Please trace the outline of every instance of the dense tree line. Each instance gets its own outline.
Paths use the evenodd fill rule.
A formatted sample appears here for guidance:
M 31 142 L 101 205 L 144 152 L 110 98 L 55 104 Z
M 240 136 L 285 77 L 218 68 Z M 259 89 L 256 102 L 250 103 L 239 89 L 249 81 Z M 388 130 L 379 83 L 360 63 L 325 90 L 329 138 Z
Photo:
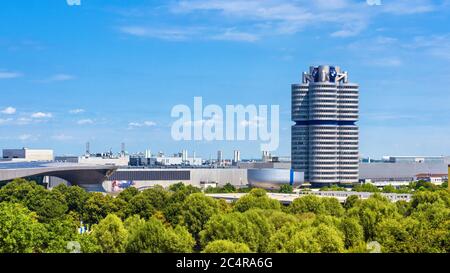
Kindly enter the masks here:
M 68 242 L 78 242 L 82 252 L 103 253 L 131 252 L 136 253 L 187 252 L 223 253 L 264 252 L 369 252 L 368 242 L 378 242 L 383 252 L 450 252 L 450 191 L 440 188 L 422 188 L 414 193 L 413 201 L 392 203 L 378 193 L 366 200 L 360 200 L 355 196 L 350 196 L 343 205 L 333 198 L 321 198 L 311 195 L 296 199 L 290 206 L 283 206 L 277 201 L 270 199 L 262 189 L 253 189 L 245 196 L 232 204 L 205 196 L 198 188 L 176 184 L 167 189 L 156 187 L 139 192 L 136 188 L 128 188 L 115 197 L 98 193 L 89 193 L 76 186 L 69 187 L 62 185 L 50 190 L 29 181 L 18 179 L 0 188 L 0 252 L 16 253 L 31 252 L 70 252 Z M 78 230 L 81 220 L 88 231 L 80 235 Z M 234 188 L 227 186 L 229 192 L 236 192 Z M 289 187 L 282 190 L 289 193 Z

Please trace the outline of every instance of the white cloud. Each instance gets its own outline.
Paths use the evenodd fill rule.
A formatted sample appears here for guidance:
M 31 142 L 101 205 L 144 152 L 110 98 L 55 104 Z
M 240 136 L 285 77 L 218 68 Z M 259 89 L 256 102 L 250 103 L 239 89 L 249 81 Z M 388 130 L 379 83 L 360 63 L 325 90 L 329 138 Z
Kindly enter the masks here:
M 227 29 L 224 33 L 212 36 L 211 39 L 216 40 L 220 40 L 237 41 L 254 42 L 258 40 L 259 38 L 258 36 L 250 33 L 241 32 L 232 30 L 233 29 Z
M 22 118 L 17 119 L 17 124 L 20 125 L 26 125 L 32 122 L 32 119 L 30 118 L 20 117 Z
M 450 60 L 450 34 L 446 34 L 442 35 L 420 36 L 415 37 L 413 41 L 404 47 L 414 49 L 419 49 L 426 52 L 428 54 L 443 59 Z
M 1 111 L 2 115 L 3 114 L 11 115 L 16 113 L 16 108 L 12 107 L 8 107 Z
M 156 126 L 156 123 L 152 121 L 145 121 L 144 124 L 146 126 Z
M 125 26 L 119 28 L 119 31 L 126 34 L 139 37 L 154 38 L 173 41 L 180 41 L 185 40 L 194 35 L 198 35 L 198 30 L 194 28 L 158 28 L 138 26 Z
M 85 112 L 85 110 L 83 109 L 73 109 L 68 112 L 71 114 L 79 114 Z
M 211 15 L 222 16 L 228 21 L 232 21 L 238 23 L 246 22 L 247 33 L 251 33 L 256 36 L 267 35 L 293 34 L 311 26 L 327 25 L 331 30 L 336 26 L 342 25 L 347 26 L 345 30 L 336 31 L 334 37 L 339 37 L 355 35 L 364 29 L 370 17 L 368 13 L 368 5 L 350 1 L 344 0 L 295 1 L 281 0 L 222 0 L 197 1 L 180 1 L 171 6 L 171 11 L 175 14 L 190 14 L 195 13 L 201 15 L 207 12 Z
M 22 141 L 30 140 L 33 136 L 30 134 L 23 134 L 19 136 L 18 139 Z
M 366 26 L 364 22 L 356 22 L 350 24 L 344 25 L 344 28 L 340 30 L 336 31 L 332 33 L 331 34 L 332 37 L 336 37 L 343 38 L 356 36 L 362 31 L 366 28 Z
M 148 127 L 152 127 L 158 125 L 154 122 L 152 121 L 145 121 L 143 122 L 130 122 L 128 125 L 128 126 L 131 130 L 133 128 Z
M 34 113 L 30 116 L 33 118 L 39 119 L 46 118 L 51 118 L 53 117 L 52 113 L 37 112 L 35 113 Z
M 57 135 L 52 136 L 52 139 L 60 141 L 70 140 L 74 138 L 71 136 L 70 136 L 63 134 L 59 134 Z
M 10 79 L 17 78 L 22 76 L 22 74 L 17 72 L 1 71 L 0 72 L 0 79 Z
M 8 123 L 12 121 L 14 120 L 10 118 L 5 119 L 1 119 L 0 117 L 0 125 L 3 125 Z
M 168 4 L 151 10 L 153 15 L 160 14 L 170 17 L 187 17 L 195 19 L 187 22 L 195 22 L 204 18 L 208 25 L 199 27 L 194 23 L 189 23 L 185 25 L 168 25 L 164 27 L 158 26 L 148 27 L 149 21 L 133 26 L 125 26 L 118 29 L 123 33 L 140 37 L 148 37 L 169 40 L 184 40 L 193 38 L 208 40 L 225 40 L 249 42 L 259 40 L 265 37 L 279 35 L 291 35 L 307 29 L 313 29 L 335 38 L 340 38 L 356 36 L 365 31 L 373 20 L 382 20 L 387 16 L 403 16 L 438 11 L 448 6 L 448 0 L 439 4 L 430 0 L 382 0 L 382 6 L 371 6 L 364 0 L 247 0 L 182 0 L 180 1 L 172 1 Z M 142 20 L 150 9 L 140 9 L 140 12 L 129 12 L 121 16 L 133 16 Z
M 397 57 L 381 58 L 377 58 L 377 56 L 374 56 L 374 59 L 373 59 L 367 63 L 370 65 L 372 65 L 382 67 L 397 67 L 402 65 L 403 63 L 401 59 Z
M 397 0 L 384 3 L 383 2 L 382 7 L 384 12 L 389 13 L 396 15 L 410 15 L 415 14 L 426 13 L 434 11 L 439 7 L 433 3 L 429 0 Z
M 57 82 L 67 81 L 72 80 L 76 78 L 74 75 L 66 74 L 57 74 L 53 75 L 48 78 L 43 80 L 42 82 L 46 83 Z
M 83 125 L 92 124 L 95 122 L 91 119 L 80 119 L 82 120 L 78 120 L 77 123 L 79 125 Z

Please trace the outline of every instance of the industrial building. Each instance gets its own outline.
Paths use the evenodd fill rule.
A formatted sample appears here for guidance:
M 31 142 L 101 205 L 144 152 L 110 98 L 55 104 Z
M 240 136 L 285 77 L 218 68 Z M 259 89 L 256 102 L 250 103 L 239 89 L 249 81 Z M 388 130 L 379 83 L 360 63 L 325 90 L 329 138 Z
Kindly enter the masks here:
M 39 161 L 53 161 L 54 159 L 54 155 L 53 150 L 47 149 L 33 149 L 23 148 L 21 149 L 3 149 L 3 160 L 1 161 L 22 161 L 26 162 Z
M 125 169 L 119 169 L 110 176 L 105 186 L 107 191 L 111 190 L 108 184 L 115 181 L 123 183 L 129 181 L 136 187 L 140 189 L 151 187 L 158 185 L 165 187 L 181 182 L 187 185 L 191 185 L 199 187 L 207 182 L 213 183 L 217 183 L 218 186 L 223 186 L 228 183 L 232 184 L 237 187 L 248 187 L 247 170 L 235 168 L 190 168 L 164 169 L 155 169 L 149 168 L 141 169 L 127 168 Z
M 78 156 L 55 156 L 55 162 L 70 163 L 90 164 L 99 165 L 105 165 L 124 166 L 128 166 L 130 159 L 129 155 L 114 155 L 108 153 L 104 154 L 97 154 Z
M 359 170 L 360 182 L 370 182 L 380 187 L 388 185 L 398 186 L 407 185 L 411 182 L 420 179 L 420 176 L 424 174 L 431 176 L 439 174 L 444 174 L 447 170 L 448 163 L 443 162 L 399 162 L 395 163 L 361 163 Z
M 160 152 L 156 155 L 152 155 L 148 149 L 145 154 L 139 154 L 131 155 L 129 165 L 136 167 L 144 167 L 167 166 L 200 166 L 204 163 L 201 157 L 197 157 L 195 152 L 192 153 L 194 154 L 190 157 L 187 150 L 182 150 L 182 152 L 171 156 L 166 156 L 164 153 Z
M 121 143 L 121 152 L 117 154 L 114 154 L 111 149 L 109 152 L 101 153 L 91 153 L 90 148 L 90 144 L 89 141 L 86 145 L 86 150 L 84 155 L 80 156 L 56 156 L 55 159 L 56 162 L 65 163 L 78 163 L 83 164 L 104 165 L 125 166 L 129 166 L 130 157 L 125 150 L 125 143 Z
M 292 120 L 296 123 L 292 127 L 292 168 L 297 171 L 305 172 L 305 180 L 315 186 L 343 183 L 350 184 L 358 182 L 359 145 L 359 135 L 358 128 L 355 124 L 359 116 L 359 88 L 357 84 L 349 83 L 348 74 L 336 66 L 323 65 L 316 67 L 310 67 L 309 72 L 303 72 L 302 84 L 292 84 Z
M 383 156 L 382 158 L 383 162 L 398 163 L 414 163 L 412 162 L 419 163 L 436 163 L 449 162 L 450 164 L 450 157 L 442 156 Z

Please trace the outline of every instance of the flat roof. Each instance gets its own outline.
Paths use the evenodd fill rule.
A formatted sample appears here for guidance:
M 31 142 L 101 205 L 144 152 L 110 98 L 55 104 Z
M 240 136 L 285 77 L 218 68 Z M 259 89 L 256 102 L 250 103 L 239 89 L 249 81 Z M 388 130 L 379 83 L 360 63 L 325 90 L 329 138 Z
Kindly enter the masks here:
M 56 162 L 47 161 L 23 162 L 11 162 L 5 161 L 7 162 L 0 162 L 0 170 L 4 170 L 25 169 L 33 169 L 40 168 L 38 169 L 47 168 L 60 168 L 93 167 L 110 167 L 110 165 L 87 164 L 74 163 Z

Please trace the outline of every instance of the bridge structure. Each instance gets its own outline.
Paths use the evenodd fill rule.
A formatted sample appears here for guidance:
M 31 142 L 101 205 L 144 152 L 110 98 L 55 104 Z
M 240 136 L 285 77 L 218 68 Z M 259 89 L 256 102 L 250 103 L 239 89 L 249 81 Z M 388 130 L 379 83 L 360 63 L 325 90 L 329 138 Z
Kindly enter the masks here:
M 309 195 L 314 195 L 321 198 L 325 197 L 336 198 L 340 203 L 344 203 L 349 196 L 356 195 L 360 199 L 367 199 L 374 194 L 373 193 L 367 192 L 343 191 L 301 191 L 298 193 L 287 194 L 283 193 L 267 193 L 268 197 L 277 200 L 283 204 L 288 205 L 296 199 Z M 236 201 L 245 195 L 247 193 L 216 193 L 212 194 L 206 194 L 206 195 L 216 199 L 222 199 L 228 202 L 232 202 Z M 380 194 L 387 198 L 392 202 L 396 202 L 401 200 L 409 202 L 413 195 L 409 194 L 383 193 Z
M 88 164 L 70 163 L 48 162 L 0 162 L 0 181 L 10 181 L 19 178 L 53 177 L 56 177 L 68 182 L 72 185 L 76 185 L 85 188 L 100 188 L 102 184 L 117 168 L 117 167 L 110 165 L 98 165 Z

